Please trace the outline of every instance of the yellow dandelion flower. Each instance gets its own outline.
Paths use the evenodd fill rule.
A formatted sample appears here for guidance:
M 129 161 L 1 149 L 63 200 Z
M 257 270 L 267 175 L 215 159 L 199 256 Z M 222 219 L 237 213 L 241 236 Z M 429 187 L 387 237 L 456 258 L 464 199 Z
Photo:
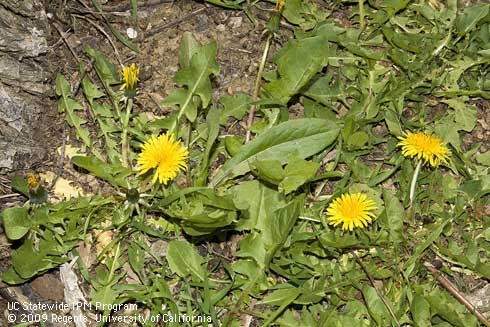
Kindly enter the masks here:
M 354 227 L 365 228 L 375 217 L 374 209 L 376 211 L 376 206 L 374 201 L 367 198 L 366 194 L 360 193 L 355 193 L 353 194 L 344 194 L 333 201 L 327 209 L 328 220 L 328 224 L 335 227 L 340 224 L 342 224 L 342 229 L 352 231 Z
M 139 175 L 144 174 L 151 169 L 155 169 L 155 173 L 152 182 L 156 184 L 157 180 L 162 184 L 165 184 L 176 177 L 179 172 L 187 168 L 186 161 L 188 155 L 188 151 L 186 147 L 181 146 L 179 142 L 174 140 L 174 135 L 165 133 L 157 137 L 153 136 L 142 146 L 142 150 L 137 159 Z
M 276 5 L 276 11 L 280 13 L 281 13 L 285 5 L 285 0 L 277 0 Z
M 29 173 L 27 177 L 27 182 L 29 189 L 37 189 L 39 183 L 35 174 Z
M 139 80 L 138 76 L 141 68 L 137 67 L 134 63 L 130 65 L 132 66 L 127 67 L 123 67 L 121 73 L 123 81 L 123 83 L 120 88 L 120 90 L 125 90 L 128 92 L 134 92 L 136 88 L 137 83 Z
M 397 145 L 402 147 L 402 154 L 407 157 L 416 157 L 420 160 L 424 160 L 424 164 L 428 162 L 432 167 L 437 167 L 442 162 L 447 164 L 447 162 L 450 152 L 448 148 L 443 143 L 441 139 L 434 135 L 432 135 L 421 132 L 414 133 L 408 132 L 403 136 L 398 138 L 401 140 Z

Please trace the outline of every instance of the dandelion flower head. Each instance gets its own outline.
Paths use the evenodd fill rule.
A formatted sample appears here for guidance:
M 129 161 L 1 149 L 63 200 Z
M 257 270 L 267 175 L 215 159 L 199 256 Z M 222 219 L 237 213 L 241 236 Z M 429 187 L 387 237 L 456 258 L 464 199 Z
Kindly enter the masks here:
M 403 137 L 399 137 L 400 141 L 397 145 L 402 147 L 402 154 L 407 157 L 416 157 L 420 160 L 423 160 L 425 164 L 427 162 L 433 167 L 437 167 L 441 162 L 446 164 L 450 153 L 449 149 L 444 145 L 441 139 L 434 135 L 427 134 L 422 132 L 415 132 L 417 133 L 408 132 Z
M 133 63 L 131 66 L 127 67 L 123 67 L 121 73 L 123 81 L 123 83 L 120 88 L 120 90 L 135 91 L 137 83 L 139 80 L 138 75 L 139 77 L 140 68 L 138 67 Z
M 27 177 L 27 182 L 29 189 L 36 189 L 39 185 L 39 183 L 35 174 L 29 173 Z
M 365 228 L 375 217 L 376 206 L 374 201 L 367 198 L 366 194 L 360 193 L 355 193 L 353 194 L 344 194 L 333 201 L 327 209 L 328 223 L 330 225 L 336 226 L 342 224 L 342 229 L 352 231 L 354 227 Z
M 167 184 L 169 181 L 174 179 L 181 170 L 187 169 L 186 160 L 188 156 L 188 151 L 186 147 L 181 146 L 180 142 L 174 140 L 174 135 L 166 133 L 157 137 L 153 136 L 146 142 L 142 145 L 142 150 L 137 159 L 139 175 L 145 174 L 149 170 L 153 169 L 155 170 L 152 182 L 155 183 L 158 181 L 162 184 Z

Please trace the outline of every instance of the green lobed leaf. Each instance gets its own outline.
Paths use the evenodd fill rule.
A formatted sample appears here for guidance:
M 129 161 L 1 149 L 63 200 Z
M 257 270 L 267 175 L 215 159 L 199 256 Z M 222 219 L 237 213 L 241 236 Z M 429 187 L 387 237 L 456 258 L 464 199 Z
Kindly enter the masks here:
M 250 171 L 250 163 L 259 160 L 278 160 L 282 163 L 285 163 L 290 154 L 294 153 L 299 157 L 304 159 L 319 152 L 329 145 L 336 139 L 339 132 L 339 128 L 336 123 L 322 119 L 310 118 L 292 120 L 282 123 L 267 130 L 250 142 L 240 148 L 239 152 L 231 159 L 224 164 L 210 183 L 211 186 L 214 187 L 225 180 L 244 174 Z
M 180 46 L 186 48 L 181 52 L 185 53 L 180 58 L 185 61 L 181 64 L 182 68 L 175 74 L 174 81 L 186 88 L 176 90 L 169 95 L 164 101 L 165 104 L 172 104 L 180 106 L 179 117 L 185 114 L 188 119 L 192 122 L 196 120 L 198 103 L 194 97 L 199 97 L 203 107 L 207 107 L 212 99 L 212 88 L 210 79 L 210 75 L 216 75 L 219 71 L 219 66 L 215 59 L 217 50 L 217 46 L 216 42 L 211 42 L 205 45 L 197 47 L 190 45 L 191 41 L 186 41 Z M 187 62 L 189 51 L 194 51 L 189 63 Z M 187 40 L 191 37 L 189 36 L 184 40 Z M 187 51 L 185 51 L 189 48 L 193 48 Z
M 467 98 L 463 97 L 464 98 L 457 98 L 444 100 L 440 101 L 447 104 L 455 110 L 455 121 L 458 127 L 458 130 L 463 130 L 469 132 L 473 130 L 476 124 L 477 115 L 477 111 L 475 107 L 466 104 Z
M 75 128 L 76 133 L 77 137 L 83 141 L 86 146 L 90 147 L 93 144 L 90 138 L 88 129 L 81 127 L 87 122 L 75 113 L 75 111 L 84 109 L 83 107 L 71 97 L 70 85 L 64 76 L 59 73 L 56 78 L 56 89 L 55 87 L 56 94 L 59 98 L 58 103 L 58 112 L 62 113 L 66 113 L 66 119 L 69 125 Z
M 121 83 L 120 76 L 116 67 L 103 53 L 98 50 L 94 49 L 87 45 L 85 45 L 84 48 L 85 53 L 91 58 L 95 60 L 94 65 L 99 77 L 104 84 L 108 86 Z
M 31 227 L 31 223 L 27 208 L 23 207 L 15 207 L 11 208 L 8 208 L 0 212 L 0 216 L 2 219 L 4 229 L 7 236 L 10 240 L 17 240 L 25 236 Z
M 175 240 L 168 243 L 167 255 L 166 258 L 170 268 L 174 272 L 180 277 L 185 278 L 191 275 L 195 281 L 205 281 L 207 272 L 203 265 L 206 261 L 200 256 L 195 247 L 186 241 Z
M 243 93 L 238 93 L 236 94 L 222 97 L 219 102 L 223 105 L 223 109 L 220 114 L 219 123 L 224 126 L 227 122 L 229 117 L 233 117 L 238 120 L 241 120 L 248 111 L 250 107 L 252 101 L 252 97 L 247 94 Z
M 278 78 L 264 85 L 264 90 L 270 97 L 278 99 L 282 104 L 286 103 L 306 85 L 314 75 L 323 69 L 327 65 L 329 53 L 328 48 L 327 38 L 323 36 L 314 36 L 314 37 L 292 40 L 287 43 L 277 55 L 274 60 L 277 65 L 277 70 L 279 74 Z

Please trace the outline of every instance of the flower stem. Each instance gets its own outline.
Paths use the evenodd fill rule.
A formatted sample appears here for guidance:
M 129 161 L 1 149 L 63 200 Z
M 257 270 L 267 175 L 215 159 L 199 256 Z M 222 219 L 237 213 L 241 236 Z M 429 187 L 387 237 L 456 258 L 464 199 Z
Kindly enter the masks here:
M 410 207 L 411 207 L 413 202 L 415 191 L 416 184 L 421 167 L 423 161 L 419 160 L 415 169 L 412 179 L 410 189 Z
M 130 163 L 128 159 L 129 147 L 128 130 L 129 120 L 132 109 L 133 104 L 133 100 L 130 98 L 127 100 L 126 111 L 122 119 L 122 135 L 121 140 L 122 146 L 121 144 L 122 150 L 122 165 L 127 168 L 130 168 Z
M 263 53 L 262 58 L 259 65 L 259 69 L 257 75 L 255 83 L 253 97 L 253 101 L 256 102 L 259 98 L 260 86 L 264 69 L 269 51 L 271 43 L 273 37 L 273 33 L 269 33 L 266 42 Z M 256 106 L 254 102 L 250 108 L 248 115 L 247 121 L 247 125 L 246 138 L 245 142 L 249 141 L 251 137 L 251 127 L 253 123 L 254 118 L 256 109 Z

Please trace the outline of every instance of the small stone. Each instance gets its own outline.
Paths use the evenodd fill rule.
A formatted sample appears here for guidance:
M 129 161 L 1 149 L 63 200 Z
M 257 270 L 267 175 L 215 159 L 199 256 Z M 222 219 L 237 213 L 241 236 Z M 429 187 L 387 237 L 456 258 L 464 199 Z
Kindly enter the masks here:
M 220 24 L 216 26 L 217 31 L 222 32 L 226 31 L 226 26 L 224 24 Z
M 243 18 L 241 17 L 231 17 L 229 20 L 229 25 L 232 29 L 236 29 L 242 26 Z

